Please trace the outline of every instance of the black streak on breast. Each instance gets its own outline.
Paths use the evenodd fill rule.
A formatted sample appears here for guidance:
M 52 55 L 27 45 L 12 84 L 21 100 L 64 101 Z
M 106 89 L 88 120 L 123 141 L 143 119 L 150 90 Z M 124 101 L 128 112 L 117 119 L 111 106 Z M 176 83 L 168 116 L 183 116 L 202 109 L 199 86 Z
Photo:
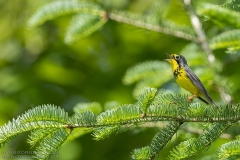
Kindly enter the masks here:
M 176 70 L 174 70 L 173 74 L 176 80 L 179 76 L 181 76 L 181 72 L 182 74 L 181 69 L 179 66 Z

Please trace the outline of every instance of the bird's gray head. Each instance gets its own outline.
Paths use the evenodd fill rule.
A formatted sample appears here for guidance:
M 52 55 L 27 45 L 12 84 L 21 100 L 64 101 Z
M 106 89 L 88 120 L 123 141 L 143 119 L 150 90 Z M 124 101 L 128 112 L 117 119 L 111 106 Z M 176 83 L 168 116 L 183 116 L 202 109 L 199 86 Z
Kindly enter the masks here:
M 183 66 L 188 66 L 187 62 L 184 56 L 176 54 L 171 54 L 170 57 L 175 60 L 177 60 L 175 61 L 179 64 L 178 65 L 185 67 Z

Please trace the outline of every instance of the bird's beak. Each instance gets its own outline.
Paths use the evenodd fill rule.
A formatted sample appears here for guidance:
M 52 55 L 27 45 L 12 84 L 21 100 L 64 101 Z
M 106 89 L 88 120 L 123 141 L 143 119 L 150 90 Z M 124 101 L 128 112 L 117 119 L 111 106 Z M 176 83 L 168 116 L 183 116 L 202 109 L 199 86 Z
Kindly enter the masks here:
M 168 55 L 169 59 L 163 59 L 166 61 L 170 63 L 172 60 L 172 56 L 167 53 L 164 53 Z
M 173 59 L 164 59 L 165 61 L 169 62 Z

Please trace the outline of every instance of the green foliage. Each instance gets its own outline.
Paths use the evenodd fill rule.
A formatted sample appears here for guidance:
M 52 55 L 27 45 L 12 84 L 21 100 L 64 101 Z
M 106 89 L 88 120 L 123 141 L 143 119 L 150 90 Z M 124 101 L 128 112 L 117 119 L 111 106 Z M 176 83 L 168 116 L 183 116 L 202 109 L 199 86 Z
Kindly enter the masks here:
M 75 42 L 91 34 L 103 26 L 107 21 L 107 20 L 100 17 L 95 16 L 91 15 L 84 15 L 81 14 L 74 16 L 70 24 L 68 29 L 67 30 L 65 37 L 65 41 L 66 43 L 70 43 Z
M 240 20 L 239 13 L 236 12 L 222 7 L 211 4 L 204 4 L 200 6 L 199 6 L 197 10 L 199 15 L 203 15 L 208 17 L 213 20 L 225 25 L 226 26 L 230 26 L 235 28 L 239 28 L 240 26 Z
M 240 25 L 239 0 L 233 0 L 222 5 L 215 1 L 219 5 L 209 4 L 199 5 L 200 0 L 187 4 L 188 1 L 170 1 L 164 0 L 142 1 L 92 0 L 88 1 L 64 0 L 53 1 L 39 8 L 31 17 L 28 22 L 28 27 L 36 27 L 48 21 L 64 16 L 66 16 L 53 25 L 60 25 L 60 29 L 56 29 L 51 25 L 45 25 L 42 29 L 23 31 L 23 25 L 32 9 L 28 10 L 27 6 L 35 7 L 42 6 L 43 1 L 35 2 L 27 0 L 25 5 L 14 5 L 7 1 L 1 2 L 4 16 L 0 17 L 2 34 L 0 38 L 0 74 L 1 80 L 0 89 L 1 117 L 1 122 L 5 123 L 9 118 L 28 109 L 29 104 L 38 104 L 44 102 L 53 103 L 71 109 L 74 102 L 78 103 L 73 109 L 74 113 L 70 118 L 67 112 L 59 107 L 51 105 L 46 105 L 33 108 L 4 125 L 0 127 L 0 146 L 2 146 L 18 135 L 29 131 L 29 137 L 27 141 L 32 148 L 36 148 L 36 159 L 51 159 L 60 148 L 63 143 L 77 138 L 91 132 L 95 140 L 102 140 L 113 134 L 128 130 L 132 131 L 131 137 L 149 127 L 162 127 L 146 148 L 134 149 L 131 155 L 133 159 L 157 159 L 157 155 L 171 159 L 199 158 L 202 152 L 207 155 L 201 159 L 239 159 L 239 137 L 234 140 L 221 141 L 221 147 L 213 142 L 217 139 L 222 140 L 223 137 L 233 138 L 239 134 L 235 125 L 240 119 L 239 94 L 239 76 L 236 72 L 239 67 L 239 42 L 240 33 L 238 29 Z M 180 53 L 186 57 L 189 65 L 199 77 L 212 97 L 219 105 L 217 107 L 200 103 L 189 103 L 187 99 L 189 95 L 174 93 L 183 91 L 174 84 L 171 69 L 168 63 L 161 61 L 166 57 L 165 53 Z M 123 79 L 124 84 L 129 85 L 136 84 L 133 91 L 135 102 L 130 98 L 128 87 L 119 86 L 119 80 L 123 73 L 130 65 L 134 65 L 126 73 Z M 87 139 L 80 139 L 83 147 L 91 146 L 90 150 L 84 148 L 86 153 L 78 152 L 82 154 L 84 159 L 89 158 L 92 151 L 92 146 Z M 109 158 L 116 148 L 111 145 L 104 147 L 105 159 Z M 72 44 L 102 28 L 100 36 L 83 40 L 79 43 Z M 66 28 L 65 39 L 66 46 L 55 37 L 62 32 L 62 28 Z M 156 130 L 152 130 L 149 134 L 142 135 L 137 141 L 146 139 Z M 129 142 L 128 146 L 121 149 L 121 154 L 129 147 L 140 146 Z M 99 102 L 87 103 L 81 102 L 94 99 L 102 103 L 107 102 L 102 106 Z M 205 21 L 200 20 L 198 25 L 198 18 L 195 13 L 205 17 Z M 116 142 L 126 140 L 126 137 L 119 136 Z M 161 121 L 168 121 L 167 127 L 162 125 Z M 96 156 L 91 159 L 96 159 L 98 150 L 95 150 Z M 133 26 L 120 25 L 116 22 Z M 196 131 L 191 130 L 195 124 Z M 65 20 L 70 18 L 70 24 Z M 154 32 L 148 32 L 142 29 L 150 30 Z M 217 145 L 218 151 L 214 153 Z M 9 7 L 14 9 L 9 12 Z M 211 150 L 206 151 L 211 146 Z M 107 23 L 110 20 L 114 22 Z
M 196 41 L 195 37 L 193 36 L 195 35 L 193 30 L 191 27 L 183 25 L 180 25 L 170 20 L 165 19 L 160 21 L 159 22 L 158 18 L 146 15 L 141 15 L 126 11 L 112 10 L 108 15 L 110 19 L 118 21 L 141 28 L 142 28 L 154 31 L 159 32 L 166 34 L 173 35 L 177 37 L 184 38 L 184 39 Z
M 39 9 L 31 18 L 28 23 L 28 26 L 33 27 L 39 26 L 40 25 L 49 20 L 51 20 L 61 16 L 72 14 L 77 14 L 77 15 L 73 17 L 65 35 L 65 42 L 68 43 L 72 43 L 85 37 L 91 34 L 100 28 L 107 22 L 107 18 L 103 9 L 97 4 L 92 2 L 83 1 L 77 2 L 79 1 L 68 1 L 64 0 L 62 1 L 56 1 L 48 4 Z
M 163 7 L 159 1 L 153 7 L 152 13 L 147 15 L 135 14 L 130 12 L 124 11 L 113 10 L 108 13 L 96 3 L 84 1 L 65 1 L 56 1 L 48 4 L 39 9 L 31 18 L 28 22 L 28 26 L 33 27 L 39 26 L 45 22 L 56 18 L 62 16 L 70 14 L 79 14 L 72 18 L 70 25 L 67 30 L 65 37 L 65 42 L 70 44 L 85 37 L 89 35 L 100 28 L 106 23 L 109 18 L 113 20 L 118 21 L 139 27 L 160 32 L 167 34 L 174 35 L 181 38 L 191 39 L 195 40 L 194 33 L 191 27 L 178 24 L 170 20 L 164 19 L 163 13 L 167 7 Z M 164 2 L 163 5 L 168 5 L 168 2 Z M 154 15 L 154 18 L 151 17 Z
M 143 89 L 141 94 L 139 95 L 138 100 L 138 104 L 143 114 L 145 114 L 148 107 L 149 107 L 153 100 L 157 91 L 157 89 L 151 88 L 147 88 Z
M 168 81 L 172 78 L 169 66 L 167 63 L 168 62 L 154 61 L 149 61 L 147 62 L 141 63 L 128 69 L 123 79 L 124 84 L 129 85 L 137 82 L 137 84 L 133 92 L 134 97 L 137 97 L 140 93 L 141 90 L 146 87 L 159 87 Z
M 100 17 L 103 11 L 100 6 L 96 4 L 91 2 L 87 2 L 81 1 L 82 2 L 74 1 L 70 1 L 64 0 L 62 1 L 55 1 L 44 6 L 37 11 L 31 18 L 28 23 L 28 26 L 33 27 L 39 26 L 40 25 L 49 20 L 51 20 L 64 15 L 77 13 L 88 14 Z
M 191 139 L 186 142 L 182 143 L 178 146 L 172 151 L 170 156 L 169 159 L 182 159 L 190 157 L 194 155 L 198 154 L 198 152 L 203 150 L 209 147 L 213 141 L 217 139 L 224 131 L 232 125 L 233 125 L 232 123 L 224 122 L 222 123 L 215 123 L 213 124 L 205 130 L 203 134 L 202 134 L 196 139 Z
M 240 143 L 239 139 L 223 144 L 217 151 L 217 157 L 220 159 L 230 159 L 234 157 L 237 158 L 238 156 L 238 159 L 240 155 L 240 151 L 239 149 Z
M 119 131 L 122 126 L 140 125 L 145 122 L 168 121 L 172 121 L 164 128 L 160 130 L 152 141 L 148 146 L 141 149 L 135 149 L 132 153 L 132 158 L 137 159 L 152 159 L 158 155 L 160 150 L 168 144 L 183 122 L 193 121 L 194 122 L 212 122 L 205 128 L 203 133 L 199 137 L 179 144 L 171 153 L 170 158 L 179 159 L 190 157 L 197 154 L 201 151 L 205 149 L 223 133 L 228 128 L 235 124 L 240 118 L 240 106 L 226 105 L 218 107 L 210 106 L 203 103 L 189 103 L 187 100 L 187 95 L 174 94 L 168 93 L 156 95 L 157 90 L 154 88 L 144 88 L 138 98 L 137 103 L 133 104 L 124 105 L 107 110 L 96 116 L 91 110 L 83 111 L 90 108 L 95 105 L 98 110 L 102 106 L 98 103 L 86 103 L 78 104 L 74 109 L 76 113 L 70 118 L 68 118 L 68 114 L 61 108 L 50 105 L 40 106 L 32 109 L 0 128 L 1 146 L 13 137 L 23 132 L 32 131 L 29 137 L 28 142 L 32 147 L 38 143 L 40 144 L 36 149 L 35 154 L 38 159 L 48 159 L 55 155 L 56 152 L 72 133 L 71 140 L 89 132 L 89 131 L 93 130 L 93 135 L 95 140 L 102 140 Z M 221 149 L 225 151 L 218 150 L 219 154 L 224 154 L 226 149 Z M 80 129 L 84 129 L 89 128 L 88 132 Z
M 89 127 L 93 126 L 96 121 L 96 117 L 93 112 L 92 112 L 89 110 L 86 111 L 82 113 L 75 113 L 73 117 L 70 120 L 70 125 L 77 126 L 89 126 Z
M 156 156 L 163 147 L 170 141 L 172 137 L 176 132 L 180 126 L 181 123 L 177 122 L 170 122 L 167 126 L 167 127 L 163 129 L 159 132 L 151 143 L 150 146 L 151 153 L 150 157 L 156 157 Z
M 170 1 L 166 0 L 158 0 L 154 2 L 152 6 L 149 10 L 148 16 L 150 17 L 154 17 L 156 19 L 160 22 L 164 20 L 165 18 L 166 20 L 167 13 L 169 9 L 170 5 Z
M 240 46 L 238 45 L 229 47 L 228 48 L 227 50 L 226 53 L 233 54 L 238 54 L 240 50 Z
M 46 159 L 57 158 L 53 156 L 59 156 L 56 154 L 60 147 L 64 142 L 67 138 L 69 134 L 66 130 L 67 129 L 58 129 L 58 130 L 54 132 L 51 136 L 47 137 L 41 142 L 39 147 L 37 147 L 35 154 L 37 159 Z
M 49 135 L 50 135 L 58 129 L 55 128 L 43 128 L 45 129 L 40 129 L 34 130 L 30 133 L 32 134 L 30 135 L 28 140 L 27 141 L 31 146 L 32 147 L 38 142 L 44 139 Z
M 92 102 L 86 103 L 88 102 L 81 102 L 83 103 L 79 103 L 74 106 L 73 111 L 76 113 L 82 113 L 89 110 L 93 112 L 95 114 L 100 114 L 98 113 L 102 112 L 102 107 L 100 103 L 96 102 Z
M 151 153 L 150 148 L 150 146 L 148 146 L 138 149 L 134 149 L 131 155 L 132 159 L 142 160 L 149 159 L 150 156 L 151 158 L 151 154 L 149 153 Z
M 213 49 L 225 48 L 227 47 L 239 45 L 240 41 L 240 30 L 229 30 L 231 31 L 227 31 L 220 34 L 212 38 L 210 42 L 210 47 Z
M 22 115 L 17 118 L 18 119 L 13 119 L 11 123 L 9 120 L 9 122 L 0 128 L 0 141 L 1 147 L 7 142 L 14 137 L 19 134 L 28 131 L 43 128 L 62 128 L 64 123 L 65 124 L 68 120 L 68 114 L 62 109 L 61 108 L 50 105 L 42 105 L 44 106 L 39 106 L 29 110 Z
M 240 1 L 238 0 L 232 0 L 231 2 L 223 4 L 222 6 L 228 9 L 234 10 L 235 11 L 240 12 Z
M 121 125 L 111 125 L 113 126 L 109 126 L 99 127 L 95 129 L 94 130 L 93 135 L 95 140 L 100 140 L 104 139 L 108 137 L 112 134 L 118 131 L 120 126 Z
M 188 145 L 193 144 L 196 139 L 197 138 L 192 138 L 190 139 L 189 139 L 185 141 L 182 142 L 172 150 L 170 154 L 171 154 L 169 157 L 169 159 L 181 159 L 188 158 L 188 154 L 181 154 L 183 153 L 187 153 L 188 151 L 187 149 Z
M 110 109 L 112 110 L 108 110 L 100 114 L 97 118 L 97 124 L 102 125 L 103 125 L 110 124 L 108 125 L 115 124 L 120 124 L 126 122 L 126 121 L 141 117 L 141 112 L 139 106 L 133 105 L 134 104 L 130 104 L 126 105 L 122 105 L 121 107 Z
M 19 122 L 24 124 L 24 123 L 36 121 L 55 121 L 61 123 L 66 123 L 67 120 L 68 122 L 68 113 L 63 110 L 62 108 L 54 106 L 55 105 L 42 105 L 44 106 L 39 106 L 25 112 L 22 116 L 21 116 L 17 118 L 21 121 Z

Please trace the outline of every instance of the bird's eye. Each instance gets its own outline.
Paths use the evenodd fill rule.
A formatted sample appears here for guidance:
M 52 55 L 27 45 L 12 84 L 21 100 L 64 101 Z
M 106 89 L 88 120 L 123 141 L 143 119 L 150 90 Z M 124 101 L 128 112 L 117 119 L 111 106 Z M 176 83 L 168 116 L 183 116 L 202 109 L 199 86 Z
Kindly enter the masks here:
M 175 57 L 176 60 L 179 60 L 180 58 L 179 54 L 178 56 L 177 54 Z

